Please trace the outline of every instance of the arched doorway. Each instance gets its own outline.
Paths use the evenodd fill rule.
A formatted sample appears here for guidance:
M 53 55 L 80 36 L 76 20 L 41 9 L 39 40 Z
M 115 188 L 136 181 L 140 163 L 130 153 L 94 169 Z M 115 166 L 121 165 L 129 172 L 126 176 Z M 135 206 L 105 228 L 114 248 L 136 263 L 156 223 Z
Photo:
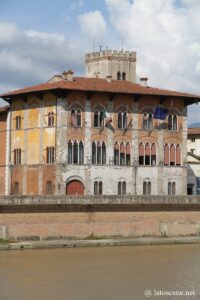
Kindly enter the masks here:
M 69 182 L 66 185 L 66 194 L 69 195 L 84 195 L 84 186 L 82 182 L 78 180 L 73 180 Z

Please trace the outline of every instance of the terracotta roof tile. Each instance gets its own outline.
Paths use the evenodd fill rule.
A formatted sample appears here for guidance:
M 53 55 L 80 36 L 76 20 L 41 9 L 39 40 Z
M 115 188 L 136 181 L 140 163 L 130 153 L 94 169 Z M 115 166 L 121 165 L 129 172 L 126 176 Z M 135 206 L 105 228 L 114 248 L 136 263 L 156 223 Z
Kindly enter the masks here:
M 200 135 L 200 128 L 188 128 L 188 135 Z
M 0 97 L 4 99 L 17 95 L 25 94 L 35 92 L 60 89 L 58 90 L 68 90 L 91 91 L 104 92 L 119 93 L 147 95 L 170 96 L 181 97 L 193 99 L 200 99 L 200 95 L 196 95 L 187 93 L 183 93 L 174 91 L 167 90 L 151 87 L 145 87 L 139 84 L 137 84 L 127 81 L 123 81 L 113 80 L 109 82 L 105 79 L 94 78 L 78 77 L 74 77 L 73 81 L 62 80 L 55 82 L 49 82 L 17 90 L 13 91 L 0 95 Z

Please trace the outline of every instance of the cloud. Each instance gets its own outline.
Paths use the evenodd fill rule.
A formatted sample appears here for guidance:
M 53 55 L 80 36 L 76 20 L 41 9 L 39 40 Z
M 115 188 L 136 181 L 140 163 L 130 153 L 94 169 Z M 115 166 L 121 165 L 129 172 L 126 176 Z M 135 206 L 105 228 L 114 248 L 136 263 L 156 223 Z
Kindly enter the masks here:
M 96 37 L 100 38 L 104 35 L 106 34 L 106 22 L 103 16 L 100 11 L 96 10 L 96 11 L 86 13 L 78 16 L 78 18 L 81 28 L 82 32 L 86 34 L 89 38 L 93 38 Z
M 46 81 L 56 73 L 60 73 L 66 69 L 72 69 L 79 73 L 83 73 L 84 48 L 81 40 L 75 42 L 71 39 L 59 33 L 52 33 L 40 32 L 32 30 L 20 30 L 15 24 L 9 23 L 0 23 L 0 92 L 3 92 L 9 89 L 13 89 Z
M 149 76 L 149 85 L 172 89 L 198 93 L 200 89 L 200 20 L 199 16 L 200 12 L 200 2 L 197 0 L 179 0 L 181 5 L 177 6 L 175 0 L 153 0 L 149 1 L 143 0 L 136 0 L 132 1 L 124 0 L 105 0 L 110 16 L 110 21 L 117 32 L 119 36 L 123 37 L 127 50 L 131 49 L 136 50 L 138 59 L 137 66 L 138 77 L 145 75 Z

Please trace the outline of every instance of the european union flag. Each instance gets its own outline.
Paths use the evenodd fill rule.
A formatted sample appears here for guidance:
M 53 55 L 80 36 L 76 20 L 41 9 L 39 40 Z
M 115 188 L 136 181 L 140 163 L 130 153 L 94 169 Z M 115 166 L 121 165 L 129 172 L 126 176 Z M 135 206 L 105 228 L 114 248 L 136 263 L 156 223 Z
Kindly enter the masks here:
M 160 107 L 156 107 L 154 113 L 153 118 L 156 119 L 165 120 L 166 118 L 166 116 L 168 112 L 168 110 Z

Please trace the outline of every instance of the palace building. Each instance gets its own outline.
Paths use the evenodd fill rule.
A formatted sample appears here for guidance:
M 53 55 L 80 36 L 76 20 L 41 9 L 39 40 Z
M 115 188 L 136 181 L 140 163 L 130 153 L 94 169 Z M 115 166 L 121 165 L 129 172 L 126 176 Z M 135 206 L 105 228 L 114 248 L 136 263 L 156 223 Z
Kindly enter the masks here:
M 86 55 L 87 77 L 75 77 L 72 71 L 65 72 L 52 78 L 46 83 L 13 91 L 0 96 L 10 104 L 10 109 L 7 122 L 8 126 L 8 138 L 6 146 L 8 155 L 7 174 L 7 194 L 40 195 L 44 194 L 67 195 L 84 195 L 150 194 L 157 195 L 176 194 L 183 195 L 187 193 L 187 106 L 199 101 L 199 96 L 190 94 L 160 89 L 147 86 L 146 79 L 140 84 L 135 83 L 136 76 L 135 72 L 136 54 L 132 52 L 119 52 L 107 50 L 97 53 Z M 166 116 L 161 118 L 155 114 L 156 109 L 166 112 Z

